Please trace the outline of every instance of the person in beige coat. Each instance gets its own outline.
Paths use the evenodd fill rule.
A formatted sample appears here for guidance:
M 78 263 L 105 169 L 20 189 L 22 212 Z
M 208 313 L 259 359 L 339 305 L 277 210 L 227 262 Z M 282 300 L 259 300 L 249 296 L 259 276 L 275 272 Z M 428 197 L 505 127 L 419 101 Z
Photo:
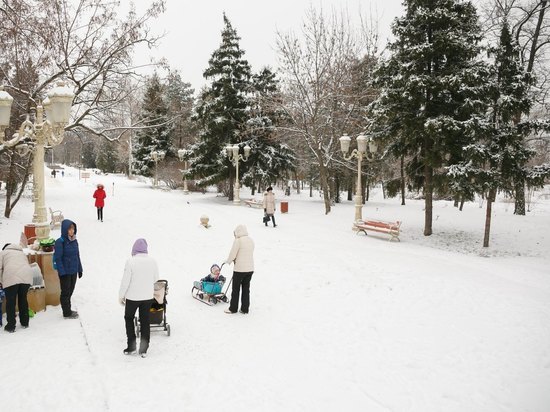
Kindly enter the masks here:
M 16 322 L 16 317 L 15 313 L 16 301 L 19 311 L 19 317 L 22 328 L 27 328 L 29 325 L 29 316 L 27 296 L 28 291 L 33 280 L 33 271 L 20 245 L 7 243 L 0 253 L 0 284 L 5 291 L 6 299 L 6 307 L 7 323 L 4 330 L 11 333 L 15 332 Z
M 263 204 L 264 212 L 267 218 L 265 222 L 265 226 L 269 226 L 267 225 L 270 217 L 273 223 L 273 227 L 276 227 L 275 219 L 274 215 L 275 211 L 275 198 L 272 187 L 268 187 L 264 195 L 263 200 Z
M 234 263 L 231 299 L 229 308 L 224 311 L 227 313 L 236 313 L 238 309 L 240 292 L 242 288 L 241 305 L 240 312 L 246 315 L 249 311 L 250 301 L 250 285 L 252 276 L 254 272 L 254 261 L 253 257 L 254 247 L 254 242 L 249 236 L 246 226 L 242 225 L 238 225 L 234 231 L 234 241 L 228 257 L 224 263 L 229 264 Z

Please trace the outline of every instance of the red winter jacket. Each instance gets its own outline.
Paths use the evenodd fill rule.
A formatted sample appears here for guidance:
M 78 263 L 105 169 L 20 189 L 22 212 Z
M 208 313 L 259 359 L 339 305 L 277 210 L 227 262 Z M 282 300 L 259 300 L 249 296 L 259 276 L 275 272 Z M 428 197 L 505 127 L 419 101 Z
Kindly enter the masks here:
M 106 194 L 103 188 L 99 188 L 94 192 L 93 196 L 96 200 L 95 201 L 95 207 L 99 208 L 103 208 L 104 206 L 104 199 L 106 198 Z

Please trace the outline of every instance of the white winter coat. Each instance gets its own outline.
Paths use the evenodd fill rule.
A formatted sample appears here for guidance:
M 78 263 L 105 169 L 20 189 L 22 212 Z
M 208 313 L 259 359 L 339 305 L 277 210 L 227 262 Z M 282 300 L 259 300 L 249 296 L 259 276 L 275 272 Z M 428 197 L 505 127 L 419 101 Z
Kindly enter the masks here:
M 275 197 L 273 191 L 269 191 L 268 193 L 267 190 L 264 194 L 263 201 L 263 207 L 265 210 L 267 214 L 272 215 L 275 213 Z
M 18 284 L 27 284 L 32 285 L 33 281 L 33 271 L 24 252 L 20 246 L 16 244 L 10 244 L 4 250 L 0 252 L 0 281 L 5 289 L 6 288 Z
M 143 253 L 139 253 L 127 260 L 125 265 L 124 274 L 121 283 L 119 293 L 119 299 L 126 299 L 134 301 L 139 301 L 153 299 L 154 295 L 154 284 L 159 278 L 158 265 L 154 259 Z
M 254 242 L 248 235 L 247 228 L 243 225 L 238 225 L 234 231 L 235 239 L 228 257 L 224 263 L 230 264 L 234 262 L 234 272 L 250 272 L 254 271 L 254 262 L 253 258 L 254 246 Z

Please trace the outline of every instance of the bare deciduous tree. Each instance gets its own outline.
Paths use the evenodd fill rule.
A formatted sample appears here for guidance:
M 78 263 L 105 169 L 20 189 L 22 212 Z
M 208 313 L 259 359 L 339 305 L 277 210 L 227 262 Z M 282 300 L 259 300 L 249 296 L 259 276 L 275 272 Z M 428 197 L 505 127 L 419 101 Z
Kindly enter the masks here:
M 118 140 L 124 131 L 140 125 L 112 125 L 104 121 L 134 90 L 127 87 L 127 77 L 139 76 L 132 62 L 132 54 L 138 45 L 155 46 L 161 37 L 152 33 L 147 25 L 164 10 L 165 0 L 153 1 L 144 15 L 137 15 L 133 9 L 122 19 L 116 16 L 118 2 L 110 0 L 3 0 L 0 4 L 0 42 L 2 49 L 0 56 L 0 81 L 5 84 L 5 88 L 15 99 L 12 115 L 12 127 L 7 129 L 7 134 L 13 133 L 25 115 L 30 114 L 45 96 L 45 92 L 60 79 L 69 80 L 74 88 L 75 95 L 72 121 L 66 127 L 66 131 L 84 131 L 109 140 Z M 0 144 L 0 156 L 8 148 Z
M 124 19 L 119 19 L 116 14 L 116 2 L 108 0 L 14 0 L 10 1 L 4 0 L 0 9 L 3 24 L 0 28 L 0 42 L 4 45 L 0 59 L 0 79 L 6 83 L 6 89 L 17 92 L 26 97 L 28 107 L 36 106 L 39 99 L 43 98 L 46 90 L 59 79 L 64 78 L 70 81 L 75 87 L 73 118 L 65 130 L 83 129 L 111 140 L 116 140 L 120 135 L 113 132 L 121 129 L 105 127 L 102 121 L 102 114 L 113 109 L 135 90 L 128 89 L 125 79 L 129 76 L 138 76 L 132 61 L 132 54 L 137 45 L 155 46 L 161 37 L 151 33 L 148 24 L 164 10 L 164 0 L 153 1 L 147 11 L 139 17 L 132 9 Z M 37 73 L 36 84 L 21 81 L 21 74 L 30 71 Z
M 332 13 L 328 18 L 320 11 L 310 8 L 303 24 L 301 39 L 292 33 L 278 33 L 277 42 L 277 49 L 280 60 L 281 83 L 284 96 L 282 107 L 289 121 L 287 132 L 291 133 L 298 145 L 305 145 L 313 156 L 318 167 L 320 184 L 323 194 L 326 215 L 331 211 L 330 181 L 330 167 L 339 148 L 338 138 L 345 132 L 353 132 L 357 130 L 357 121 L 368 89 L 358 90 L 354 85 L 354 70 L 358 65 L 368 46 L 373 47 L 373 42 L 362 41 L 358 35 L 352 31 L 349 19 L 345 13 Z

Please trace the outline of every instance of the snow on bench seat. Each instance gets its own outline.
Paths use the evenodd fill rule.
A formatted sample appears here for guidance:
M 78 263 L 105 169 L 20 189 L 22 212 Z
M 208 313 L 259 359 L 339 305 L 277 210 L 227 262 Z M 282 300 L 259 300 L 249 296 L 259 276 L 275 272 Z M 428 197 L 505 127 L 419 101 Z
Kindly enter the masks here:
M 401 222 L 399 221 L 392 222 L 375 220 L 373 219 L 368 219 L 364 220 L 361 220 L 354 222 L 354 229 L 357 230 L 357 234 L 362 231 L 367 236 L 367 231 L 371 231 L 389 234 L 391 236 L 389 240 L 395 240 L 400 241 L 399 237 L 400 231 Z
M 250 207 L 262 208 L 263 206 L 263 202 L 262 200 L 252 199 L 247 199 L 249 200 L 244 200 L 244 203 L 248 205 Z

